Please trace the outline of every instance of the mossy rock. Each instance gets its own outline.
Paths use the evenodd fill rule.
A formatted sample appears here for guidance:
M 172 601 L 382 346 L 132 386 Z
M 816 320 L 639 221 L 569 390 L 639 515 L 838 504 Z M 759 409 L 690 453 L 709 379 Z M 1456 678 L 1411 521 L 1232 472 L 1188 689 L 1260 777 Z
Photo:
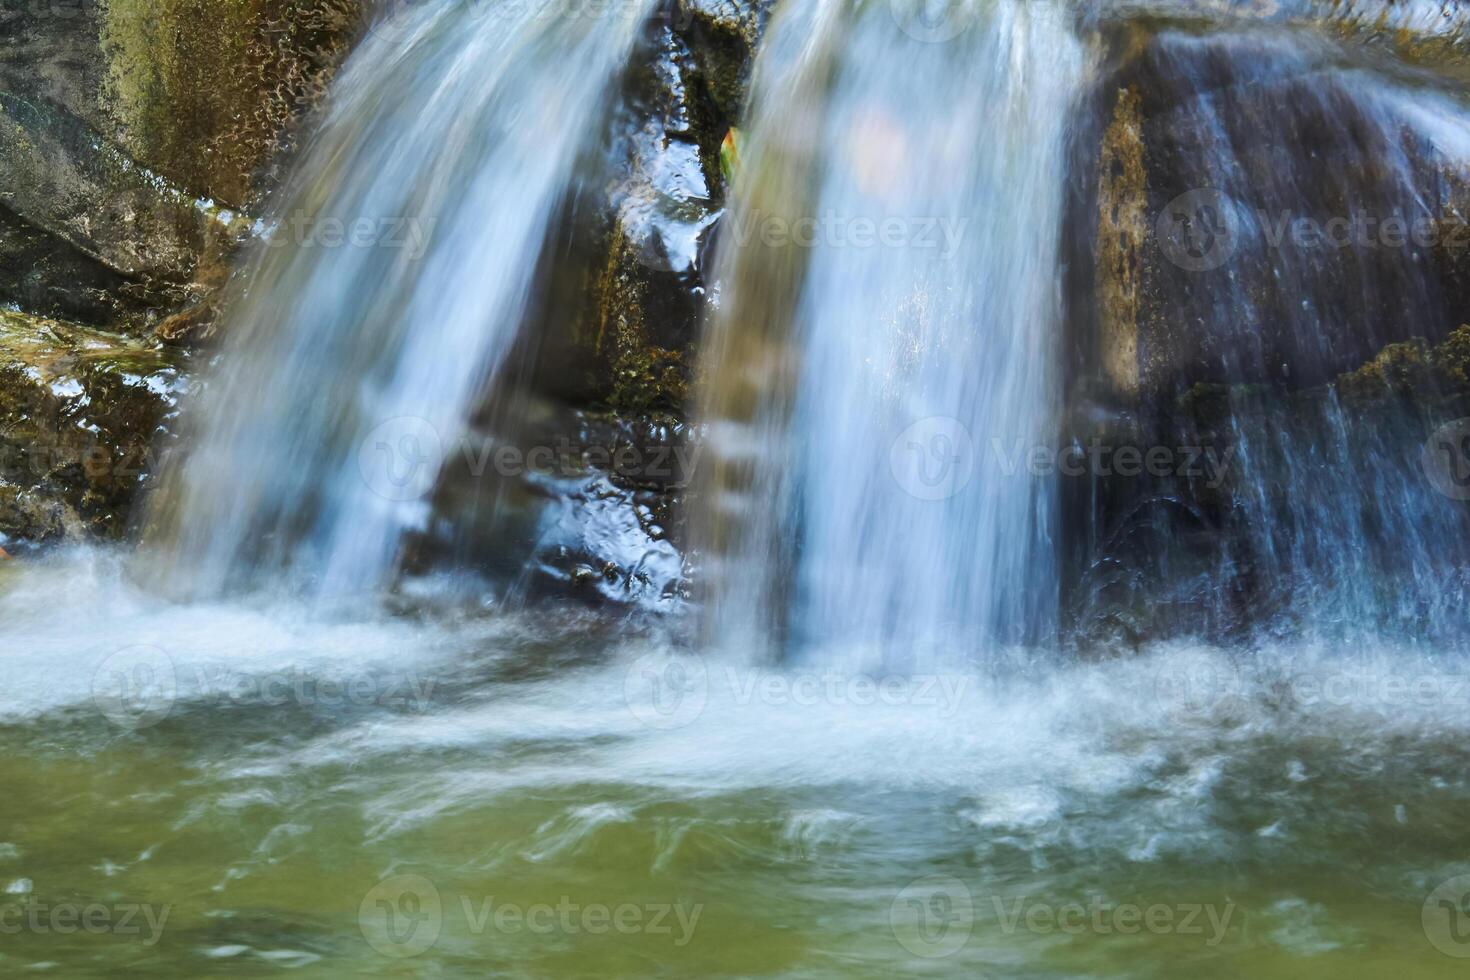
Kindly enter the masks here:
M 44 542 L 64 537 L 117 538 L 126 530 L 130 506 L 166 447 L 167 431 L 183 386 L 180 357 L 155 343 L 0 309 L 0 534 L 9 540 Z

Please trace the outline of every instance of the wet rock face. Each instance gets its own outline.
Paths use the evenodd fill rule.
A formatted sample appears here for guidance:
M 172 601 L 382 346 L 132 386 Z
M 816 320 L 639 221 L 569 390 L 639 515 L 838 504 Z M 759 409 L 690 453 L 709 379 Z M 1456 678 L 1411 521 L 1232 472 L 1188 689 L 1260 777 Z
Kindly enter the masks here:
M 125 313 L 124 304 L 118 301 L 137 287 L 129 279 L 99 263 L 95 258 L 67 242 L 27 223 L 7 208 L 0 206 L 0 269 L 7 270 L 0 278 L 0 301 L 48 315 L 92 323 L 112 322 Z
M 532 395 L 503 417 L 518 420 L 496 431 L 488 418 L 446 456 L 427 531 L 411 545 L 407 568 L 410 576 L 459 570 L 469 575 L 472 586 L 504 603 L 553 598 L 589 604 L 622 603 L 668 612 L 684 604 L 689 596 L 684 565 L 682 500 L 697 453 L 682 422 L 669 415 L 572 410 Z
M 1089 162 L 1097 187 L 1073 222 L 1096 232 L 1068 237 L 1088 242 L 1081 264 L 1095 270 L 1095 309 L 1081 330 L 1095 360 L 1106 363 L 1116 393 L 1169 398 L 1198 382 L 1254 381 L 1317 385 L 1366 360 L 1384 346 L 1417 335 L 1439 340 L 1458 324 L 1469 298 L 1470 224 L 1466 222 L 1470 173 L 1470 114 L 1455 101 L 1401 88 L 1404 80 L 1359 68 L 1344 51 L 1312 35 L 1211 35 L 1165 31 L 1140 44 L 1135 34 L 1117 43 L 1133 50 L 1100 88 L 1093 107 L 1106 134 Z
M 548 299 L 517 360 L 532 390 L 484 407 L 480 421 L 477 454 L 513 451 L 522 462 L 509 473 L 462 464 L 445 472 L 434 513 L 497 515 L 472 527 L 434 526 L 419 545 L 413 565 L 471 568 L 503 595 L 635 604 L 646 609 L 670 610 L 689 600 L 688 572 L 683 555 L 683 506 L 697 448 L 686 429 L 696 348 L 707 294 L 708 254 L 724 211 L 726 190 L 719 146 L 742 112 L 755 48 L 772 4 L 767 0 L 670 0 L 651 21 L 589 169 L 595 175 L 569 203 L 563 227 L 547 248 L 543 273 Z M 506 421 L 528 417 L 524 428 Z
M 53 107 L 0 92 L 0 124 L 9 136 L 0 155 L 0 203 L 10 215 L 2 244 L 18 261 L 0 281 L 0 296 L 39 312 L 80 317 L 99 323 L 117 322 L 130 312 L 167 307 L 180 299 L 212 222 L 229 223 L 231 216 L 170 186 L 110 144 L 101 141 L 79 118 Z M 67 279 L 67 272 L 80 273 L 81 279 Z
M 1082 117 L 1078 171 L 1089 178 L 1069 214 L 1069 408 L 1062 444 L 1162 450 L 1169 466 L 1121 473 L 1113 456 L 1063 482 L 1067 596 L 1072 628 L 1080 634 L 1155 638 L 1181 632 L 1221 637 L 1261 627 L 1357 622 L 1426 635 L 1455 621 L 1449 607 L 1463 595 L 1470 512 L 1430 487 L 1420 456 L 1436 428 L 1470 411 L 1455 354 L 1464 344 L 1470 280 L 1470 114 L 1441 76 L 1408 72 L 1344 16 L 1319 30 L 1170 29 L 1130 19 L 1102 31 L 1110 63 Z M 1281 4 L 1278 20 L 1301 12 Z
M 680 410 L 688 397 L 693 369 L 693 353 L 707 291 L 707 256 L 724 208 L 726 188 L 720 164 L 720 144 L 742 110 L 754 51 L 771 4 L 765 0 L 675 0 L 656 14 L 625 78 L 624 91 L 589 168 L 597 175 L 569 205 L 565 226 L 548 251 L 546 275 L 552 298 L 533 332 L 542 348 L 534 354 L 538 381 L 544 391 L 575 402 L 603 404 L 624 412 Z
M 67 538 L 117 538 L 126 531 L 131 505 L 167 444 L 159 435 L 171 421 L 182 385 L 178 357 L 153 344 L 68 324 L 0 310 L 0 543 L 10 550 Z
M 0 250 L 0 299 L 40 313 L 141 331 L 213 287 L 196 279 L 200 256 L 224 240 L 236 210 L 272 179 L 261 167 L 290 146 L 294 123 L 309 109 L 362 23 L 356 0 L 160 0 L 60 0 L 11 4 L 0 14 Z
M 258 168 L 278 162 L 295 140 L 294 124 L 322 97 L 327 82 L 364 26 L 366 4 L 352 0 L 100 0 L 100 44 L 106 67 L 102 96 L 122 146 L 151 169 L 193 193 L 233 207 L 247 206 L 260 186 Z
M 1106 636 L 1137 641 L 1181 634 L 1222 638 L 1242 636 L 1261 629 L 1324 633 L 1324 622 L 1368 623 L 1389 636 L 1402 629 L 1422 637 L 1451 639 L 1466 627 L 1470 584 L 1470 428 L 1470 326 L 1461 326 L 1437 346 L 1419 338 L 1388 346 L 1367 362 L 1323 385 L 1291 390 L 1254 384 L 1196 384 L 1170 404 L 1167 427 L 1138 420 L 1097 430 L 1092 437 L 1106 446 L 1165 447 L 1172 472 L 1121 471 L 1117 468 L 1081 482 L 1089 497 L 1071 530 L 1078 557 L 1069 586 L 1071 630 L 1088 637 Z

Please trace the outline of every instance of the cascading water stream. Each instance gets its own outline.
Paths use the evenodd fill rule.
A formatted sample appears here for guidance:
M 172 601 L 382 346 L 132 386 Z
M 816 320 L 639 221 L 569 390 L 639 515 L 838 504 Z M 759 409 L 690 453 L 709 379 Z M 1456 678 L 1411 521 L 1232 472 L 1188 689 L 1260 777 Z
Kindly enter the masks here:
M 1139 498 L 1204 501 L 1209 543 L 1191 558 L 1179 555 L 1200 542 L 1192 514 L 1163 538 L 1145 534 L 1147 557 L 1120 548 L 1112 557 L 1131 569 L 1154 565 L 1156 580 L 1135 603 L 1184 609 L 1180 630 L 1208 634 L 1264 628 L 1335 636 L 1453 637 L 1463 633 L 1469 527 L 1464 510 L 1434 487 L 1420 454 L 1434 429 L 1455 416 L 1425 380 L 1414 380 L 1417 408 L 1394 393 L 1394 369 L 1340 382 L 1392 344 L 1419 338 L 1436 345 L 1464 318 L 1457 235 L 1464 230 L 1463 191 L 1470 169 L 1470 113 L 1412 72 L 1388 79 L 1346 60 L 1341 48 L 1313 33 L 1162 33 L 1138 65 L 1117 105 L 1139 116 L 1140 157 L 1162 173 L 1146 194 L 1160 236 L 1124 285 L 1148 296 L 1148 315 L 1138 320 L 1136 370 L 1121 384 L 1142 400 L 1143 415 L 1161 420 L 1151 438 L 1166 446 L 1207 446 L 1224 452 L 1220 487 L 1201 480 L 1132 481 Z M 1083 519 L 1098 535 L 1128 533 L 1129 527 L 1088 515 Z M 1160 511 L 1147 503 L 1131 516 L 1152 523 Z M 1197 577 L 1186 572 L 1201 551 L 1209 568 Z
M 742 178 L 719 242 L 720 294 L 706 346 L 709 474 L 702 520 L 714 640 L 733 647 L 843 648 L 860 662 L 912 663 L 922 647 L 1024 642 L 1046 637 L 1055 624 L 1054 488 L 1015 460 L 1050 442 L 1056 421 L 1057 238 L 1064 181 L 1064 134 L 1083 73 L 1084 57 L 1062 5 L 1005 1 L 954 5 L 942 21 L 924 18 L 924 5 L 823 2 L 789 5 L 772 25 L 756 68 Z
M 317 595 L 372 591 L 390 574 L 404 530 L 422 525 L 439 464 L 460 437 L 477 394 L 511 347 L 525 312 L 542 242 L 570 181 L 584 139 L 595 125 L 653 1 L 609 4 L 477 4 L 441 0 L 380 24 L 340 74 L 323 121 L 225 317 L 222 367 L 195 413 L 194 452 L 163 488 L 153 508 L 152 558 L 181 588 L 208 594 L 289 568 Z
M 516 561 L 509 539 L 454 498 L 456 468 L 435 475 L 433 441 L 448 448 L 526 319 L 540 261 L 582 146 L 646 12 L 601 3 L 533 10 L 509 1 L 413 9 L 375 35 L 337 79 L 335 99 L 276 219 L 278 248 L 262 246 L 227 315 L 228 347 L 203 403 L 193 458 L 167 478 L 141 552 L 61 548 L 0 561 L 0 963 L 6 976 L 354 976 L 958 976 L 1337 980 L 1346 975 L 1462 979 L 1470 945 L 1465 813 L 1470 791 L 1466 594 L 1436 576 L 1469 568 L 1470 506 L 1429 489 L 1417 457 L 1438 412 L 1470 416 L 1470 328 L 1460 333 L 1458 402 L 1413 389 L 1397 401 L 1356 401 L 1410 357 L 1328 390 L 1392 342 L 1443 339 L 1470 311 L 1470 258 L 1445 250 L 1273 243 L 1281 217 L 1470 214 L 1470 138 L 1451 84 L 1338 27 L 1292 21 L 1315 6 L 1393 26 L 1432 19 L 1437 5 L 1386 0 L 784 0 L 765 40 L 732 158 L 739 180 L 717 231 L 702 409 L 707 436 L 693 514 L 714 649 L 690 650 L 679 619 L 552 602 L 487 611 L 379 601 L 323 606 L 322 598 L 379 586 L 430 505 Z M 1077 427 L 1170 447 L 1207 440 L 1236 449 L 1220 486 L 1101 472 L 1051 476 L 1027 462 Z M 1100 607 L 1175 611 L 1118 643 L 1101 631 L 1061 644 L 1074 547 L 1141 587 L 1124 596 L 1088 580 Z M 701 113 L 705 20 L 658 55 Z M 1129 537 L 1129 516 L 1160 500 L 1203 516 Z M 1215 629 L 1234 578 L 1250 625 L 1289 622 L 1273 635 Z M 208 595 L 173 602 L 135 572 L 142 558 Z M 589 537 L 618 538 L 625 526 L 567 506 L 557 518 Z M 330 246 L 359 217 L 401 244 Z M 86 420 L 95 409 L 47 370 L 38 381 Z M 465 490 L 513 514 L 495 479 Z M 54 356 L 42 366 L 96 368 L 103 354 Z M 669 128 L 637 134 L 653 167 Z M 1180 241 L 1154 234 L 1178 212 L 1192 224 Z M 527 428 L 561 424 L 528 396 Z M 1299 625 L 1349 626 L 1357 643 Z M 0 482 L 0 511 L 28 502 Z M 288 588 L 234 592 L 280 576 Z M 697 147 L 716 151 L 724 117 Z

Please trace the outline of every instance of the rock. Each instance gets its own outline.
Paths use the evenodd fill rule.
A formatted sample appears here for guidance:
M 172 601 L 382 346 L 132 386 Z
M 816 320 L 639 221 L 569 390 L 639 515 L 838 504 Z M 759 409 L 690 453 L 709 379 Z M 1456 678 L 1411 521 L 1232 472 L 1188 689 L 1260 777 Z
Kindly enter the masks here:
M 179 358 L 156 343 L 105 333 L 75 324 L 31 317 L 0 309 L 0 534 L 10 543 L 41 544 L 65 538 L 118 538 L 126 529 L 131 504 L 167 443 L 161 433 L 173 416 L 182 385 Z
M 1086 112 L 1098 121 L 1092 147 L 1079 166 L 1096 177 L 1071 208 L 1066 239 L 1073 250 L 1071 337 L 1078 395 L 1166 404 L 1196 383 L 1257 381 L 1302 387 L 1323 383 L 1385 347 L 1417 335 L 1440 341 L 1458 324 L 1470 292 L 1470 115 L 1424 88 L 1403 88 L 1395 78 L 1342 67 L 1345 56 L 1314 34 L 1170 31 L 1131 21 L 1103 33 L 1114 66 L 1105 72 Z M 1427 210 L 1434 221 L 1422 238 L 1410 225 Z M 1407 225 L 1402 235 L 1389 222 L 1397 216 Z
M 1357 612 L 1383 617 L 1381 626 L 1404 618 L 1421 626 L 1435 617 L 1422 607 L 1458 603 L 1456 578 L 1433 579 L 1445 569 L 1463 568 L 1470 541 L 1470 507 L 1433 493 L 1420 456 L 1427 438 L 1441 426 L 1470 414 L 1470 327 L 1463 324 L 1437 345 L 1420 337 L 1387 346 L 1365 363 L 1321 385 L 1292 390 L 1279 385 L 1197 383 L 1181 394 L 1166 411 L 1167 426 L 1097 427 L 1098 436 L 1110 445 L 1179 446 L 1220 462 L 1217 481 L 1205 473 L 1159 479 L 1104 476 L 1081 482 L 1091 509 L 1082 517 L 1075 510 L 1066 537 L 1076 546 L 1067 589 L 1072 631 L 1089 639 L 1163 637 L 1180 634 L 1226 637 L 1264 625 L 1279 628 L 1294 615 L 1312 619 L 1311 601 L 1360 602 Z
M 1114 390 L 1135 397 L 1139 388 L 1138 333 L 1144 302 L 1141 272 L 1149 237 L 1140 95 L 1135 87 L 1119 88 L 1116 104 L 1102 142 L 1098 170 L 1098 224 L 1096 236 L 1097 269 L 1096 300 L 1099 318 L 1102 370 Z
M 502 416 L 501 433 L 482 425 L 473 432 L 460 453 L 451 454 L 434 495 L 430 527 L 409 547 L 409 576 L 457 570 L 471 573 L 495 596 L 512 601 L 552 597 L 594 604 L 621 603 L 659 610 L 673 609 L 687 600 L 682 544 L 681 500 L 695 462 L 684 425 L 666 414 L 625 415 L 572 409 L 530 394 Z
M 588 186 L 567 209 L 566 227 L 556 240 L 567 243 L 546 269 L 553 299 L 532 332 L 540 338 L 537 378 L 546 393 L 573 401 L 606 405 L 628 413 L 677 410 L 687 401 L 693 374 L 693 353 L 707 291 L 705 257 L 723 211 L 726 179 L 720 149 L 743 107 L 753 51 L 770 5 L 762 0 L 743 2 L 694 0 L 671 6 L 669 17 L 655 18 L 627 76 L 626 97 L 611 122 L 600 153 L 603 179 Z
M 181 300 L 211 223 L 231 224 L 235 216 L 203 200 L 191 198 L 95 135 L 79 118 L 45 105 L 0 92 L 0 127 L 8 136 L 0 148 L 0 207 L 13 216 L 5 244 L 27 270 L 22 280 L 0 278 L 0 296 L 42 312 L 79 316 L 97 322 L 116 322 L 132 312 L 168 306 Z M 78 291 L 76 281 L 61 278 L 73 266 L 82 271 L 91 288 Z
M 356 0 L 103 0 L 99 18 L 100 49 L 106 67 L 101 96 L 116 127 L 117 141 L 139 160 L 171 182 L 230 207 L 248 206 L 259 189 L 256 179 L 262 165 L 274 163 L 295 143 L 295 125 L 320 99 L 332 75 L 363 28 L 368 6 Z
M 293 142 L 295 123 L 309 110 L 362 24 L 356 0 L 65 0 L 13 5 L 0 14 L 0 267 L 0 298 L 36 312 L 140 331 L 184 305 L 201 310 L 217 276 L 198 276 L 201 255 L 238 237 L 237 212 L 252 204 Z

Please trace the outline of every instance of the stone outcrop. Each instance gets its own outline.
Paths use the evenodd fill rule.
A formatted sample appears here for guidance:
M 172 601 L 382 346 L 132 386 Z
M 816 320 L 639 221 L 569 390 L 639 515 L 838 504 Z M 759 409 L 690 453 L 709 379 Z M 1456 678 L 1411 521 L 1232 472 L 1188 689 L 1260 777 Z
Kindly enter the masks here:
M 772 4 L 767 0 L 678 0 L 652 21 L 625 80 L 625 99 L 609 125 L 601 150 L 603 181 L 580 195 L 568 209 L 567 229 L 558 239 L 569 244 L 554 255 L 547 273 L 553 299 L 534 333 L 542 346 L 539 376 L 546 391 L 574 400 L 631 412 L 679 410 L 686 402 L 694 372 L 693 349 L 703 309 L 710 244 L 724 212 L 726 190 L 719 146 L 742 112 L 755 47 Z
M 87 327 L 0 310 L 0 545 L 17 554 L 27 547 L 67 538 L 118 538 L 126 531 L 131 505 L 168 445 L 166 433 L 183 386 L 181 356 L 155 342 L 106 333 Z
M 1470 304 L 1470 163 L 1463 140 L 1446 135 L 1463 121 L 1430 122 L 1418 112 L 1422 93 L 1394 95 L 1399 80 L 1347 70 L 1315 32 L 1260 34 L 1157 29 L 1131 21 L 1103 32 L 1110 61 L 1085 112 L 1100 121 L 1078 166 L 1092 177 L 1072 209 L 1066 236 L 1077 273 L 1073 283 L 1072 348 L 1080 352 L 1072 369 L 1089 398 L 1168 401 L 1195 383 L 1245 381 L 1311 386 L 1347 370 L 1386 345 L 1418 336 L 1440 341 L 1459 323 Z M 1091 385 L 1094 365 L 1101 365 L 1105 393 Z
M 354 0 L 60 0 L 11 4 L 0 15 L 0 252 L 0 299 L 36 312 L 141 332 L 180 308 L 196 304 L 219 283 L 216 266 L 242 232 L 240 210 L 252 206 L 292 143 L 295 126 L 311 106 L 361 25 L 361 9 Z

